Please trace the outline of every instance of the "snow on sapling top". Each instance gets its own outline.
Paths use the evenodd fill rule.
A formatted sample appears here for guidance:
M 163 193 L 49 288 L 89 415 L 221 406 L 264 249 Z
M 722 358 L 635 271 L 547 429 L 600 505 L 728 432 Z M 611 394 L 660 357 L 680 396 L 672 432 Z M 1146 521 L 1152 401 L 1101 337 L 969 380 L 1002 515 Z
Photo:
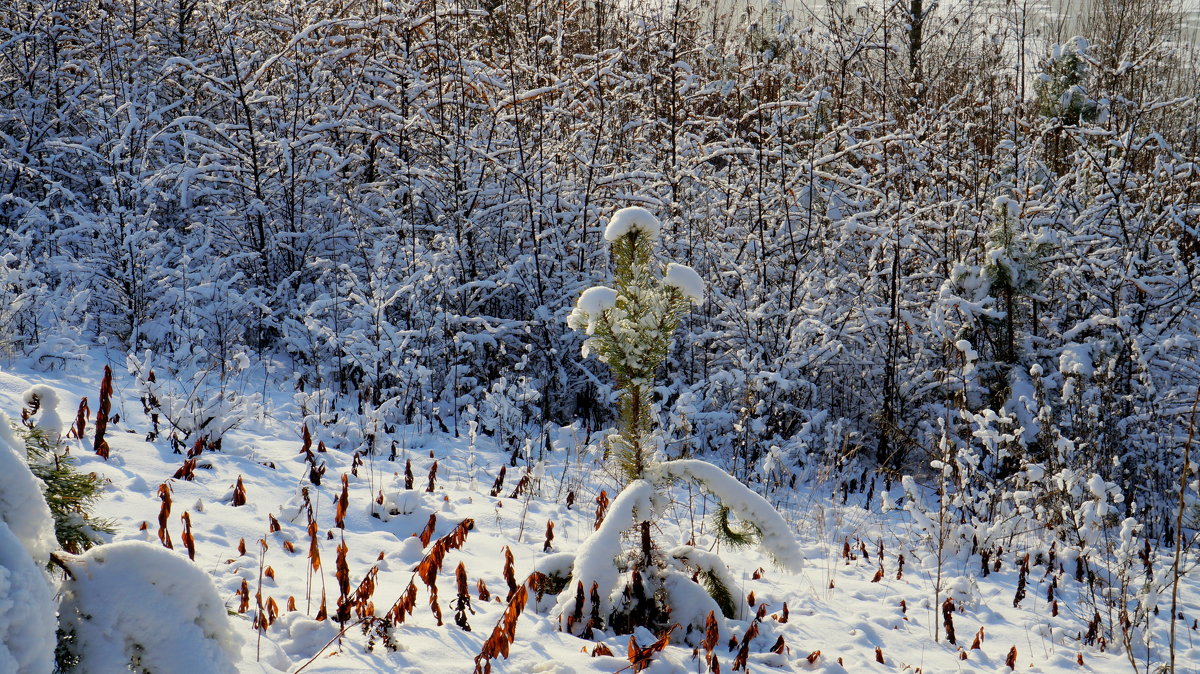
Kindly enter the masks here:
M 685 297 L 697 305 L 701 305 L 704 300 L 705 284 L 699 275 L 689 266 L 676 263 L 668 263 L 663 282 L 668 286 L 675 288 Z
M 63 423 L 57 411 L 59 401 L 57 392 L 49 386 L 43 385 L 36 385 L 25 391 L 22 396 L 24 404 L 31 407 L 36 399 L 38 407 L 38 413 L 35 418 L 36 427 L 45 432 L 48 440 L 54 445 L 59 444 L 62 434 Z
M 594 333 L 596 322 L 605 310 L 615 307 L 617 296 L 617 290 L 604 286 L 595 286 L 584 291 L 578 300 L 574 309 L 568 318 L 568 325 L 573 329 L 584 329 L 589 336 Z
M 610 219 L 604 235 L 606 241 L 613 242 L 635 229 L 641 230 L 651 239 L 659 239 L 661 224 L 657 217 L 644 208 L 638 207 L 627 207 L 614 213 Z

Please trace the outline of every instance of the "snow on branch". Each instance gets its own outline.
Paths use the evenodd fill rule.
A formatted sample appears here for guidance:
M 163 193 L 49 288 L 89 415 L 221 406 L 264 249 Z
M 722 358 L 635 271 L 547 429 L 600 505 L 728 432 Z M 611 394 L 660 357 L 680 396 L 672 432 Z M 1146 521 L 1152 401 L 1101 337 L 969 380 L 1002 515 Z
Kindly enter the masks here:
M 761 530 L 760 546 L 781 566 L 792 571 L 800 571 L 801 553 L 790 526 L 771 504 L 720 468 L 708 462 L 692 459 L 681 459 L 662 463 L 654 469 L 665 479 L 671 478 L 696 481 L 716 497 L 737 516 Z

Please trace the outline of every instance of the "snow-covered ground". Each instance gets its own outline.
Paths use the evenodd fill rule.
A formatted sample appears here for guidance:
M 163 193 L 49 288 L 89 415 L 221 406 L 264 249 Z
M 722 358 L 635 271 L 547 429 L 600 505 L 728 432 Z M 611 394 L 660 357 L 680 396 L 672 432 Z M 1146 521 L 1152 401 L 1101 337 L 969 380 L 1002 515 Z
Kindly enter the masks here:
M 335 449 L 316 456 L 329 466 L 319 487 L 311 484 L 301 441 L 299 415 L 285 392 L 267 399 L 266 414 L 226 434 L 221 451 L 201 453 L 193 481 L 172 478 L 185 460 L 163 439 L 146 442 L 148 426 L 128 375 L 115 366 L 113 411 L 121 420 L 109 428 L 110 459 L 106 462 L 90 452 L 90 440 L 67 440 L 83 471 L 95 471 L 109 481 L 97 514 L 116 520 L 115 540 L 159 541 L 160 485 L 169 485 L 172 504 L 167 522 L 175 553 L 184 556 L 181 516 L 187 511 L 195 541 L 195 563 L 213 579 L 243 638 L 241 672 L 471 672 L 480 649 L 505 609 L 504 549 L 511 550 L 519 583 L 549 554 L 575 551 L 594 529 L 597 496 L 602 488 L 615 497 L 616 482 L 582 434 L 569 428 L 560 432 L 526 493 L 510 499 L 525 466 L 509 467 L 499 496 L 490 496 L 496 476 L 510 457 L 481 436 L 472 452 L 470 439 L 397 430 L 398 457 L 366 456 L 355 469 L 353 457 Z M 802 558 L 794 574 L 772 564 L 758 548 L 717 550 L 736 581 L 743 615 L 729 625 L 739 642 L 762 604 L 767 606 L 747 666 L 752 672 L 947 672 L 1002 671 L 1013 648 L 1018 672 L 1134 672 L 1121 644 L 1081 645 L 1092 610 L 1084 600 L 1091 590 L 1069 572 L 1049 575 L 1035 544 L 1016 541 L 1002 553 L 998 571 L 981 578 L 979 555 L 938 555 L 934 539 L 916 526 L 905 511 L 843 505 L 835 482 L 818 480 L 769 496 L 793 529 Z M 492 661 L 493 672 L 628 672 L 628 636 L 600 636 L 615 655 L 591 657 L 596 644 L 569 635 L 550 617 L 556 598 L 531 594 L 508 659 Z M 334 620 L 314 621 L 324 594 L 331 619 L 339 592 L 335 574 L 337 547 L 344 541 L 351 588 L 377 567 L 373 604 L 382 616 L 414 581 L 418 589 L 415 612 L 394 632 L 395 650 L 363 634 L 354 617 L 342 637 Z M 17 419 L 25 389 L 48 385 L 58 393 L 58 416 L 73 420 L 80 396 L 94 401 L 103 364 L 93 360 L 73 371 L 47 374 L 6 367 L 0 371 L 0 410 Z M 681 486 L 655 535 L 660 544 L 707 543 L 712 502 Z M 437 576 L 442 627 L 429 606 L 429 591 L 413 570 L 430 549 L 417 538 L 433 516 L 432 543 L 469 518 L 475 522 L 461 548 L 449 551 Z M 1200 612 L 1200 574 L 1193 573 L 1182 584 L 1177 662 L 1189 673 L 1200 667 L 1200 633 L 1192 627 Z M 689 645 L 675 643 L 656 657 L 651 672 L 704 672 L 708 668 Z M 471 592 L 470 632 L 454 624 L 455 567 L 464 563 Z M 311 574 L 304 490 L 317 516 L 321 571 Z M 260 590 L 264 607 L 273 599 L 280 616 L 259 634 L 252 623 Z M 1014 608 L 1019 558 L 1033 552 L 1027 596 Z M 1166 619 L 1153 621 L 1152 663 L 1165 660 Z M 946 642 L 942 607 L 951 596 L 957 645 Z M 349 499 L 343 530 L 333 524 L 345 475 Z M 736 654 L 723 642 L 716 650 L 722 671 L 730 671 Z M 1047 584 L 1058 577 L 1056 617 L 1047 598 Z M 245 505 L 232 505 L 238 479 L 245 488 Z M 404 469 L 410 460 L 415 489 L 404 490 Z M 544 551 L 547 522 L 554 522 L 550 552 Z M 337 444 L 313 428 L 313 443 Z M 248 590 L 248 610 L 239 613 L 243 584 Z M 432 491 L 426 491 L 433 462 L 438 466 Z M 478 597 L 479 581 L 490 590 L 490 601 Z M 1170 597 L 1159 599 L 1166 617 Z

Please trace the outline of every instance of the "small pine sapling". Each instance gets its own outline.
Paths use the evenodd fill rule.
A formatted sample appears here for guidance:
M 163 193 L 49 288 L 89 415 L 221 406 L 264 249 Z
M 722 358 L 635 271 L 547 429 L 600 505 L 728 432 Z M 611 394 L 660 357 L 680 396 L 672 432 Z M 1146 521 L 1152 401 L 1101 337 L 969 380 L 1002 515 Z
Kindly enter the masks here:
M 668 621 L 678 623 L 687 631 L 705 628 L 705 615 L 713 609 L 729 618 L 734 608 L 727 570 L 721 559 L 691 547 L 664 552 L 651 539 L 651 522 L 663 513 L 662 495 L 676 481 L 698 483 L 721 502 L 715 523 L 718 535 L 728 545 L 760 544 L 781 566 L 794 566 L 801 557 L 790 526 L 769 503 L 716 465 L 695 459 L 663 461 L 657 415 L 652 393 L 656 376 L 671 347 L 675 331 L 692 306 L 703 302 L 704 284 L 697 272 L 684 265 L 656 263 L 655 254 L 661 227 L 659 220 L 645 209 L 633 207 L 614 213 L 604 234 L 612 249 L 615 287 L 597 286 L 584 290 L 568 320 L 569 326 L 587 334 L 581 350 L 585 358 L 593 353 L 610 368 L 618 391 L 618 431 L 607 437 L 608 455 L 627 483 L 610 504 L 604 492 L 597 500 L 596 530 L 581 546 L 572 566 L 572 580 L 599 587 L 587 609 L 598 618 L 585 625 L 574 619 L 568 629 L 580 634 L 589 627 L 610 627 L 623 634 L 642 626 L 663 634 Z M 560 592 L 556 608 L 561 626 L 578 613 L 576 592 Z M 622 550 L 622 534 L 631 528 L 637 533 L 637 548 Z M 691 581 L 693 574 L 706 580 L 703 586 Z

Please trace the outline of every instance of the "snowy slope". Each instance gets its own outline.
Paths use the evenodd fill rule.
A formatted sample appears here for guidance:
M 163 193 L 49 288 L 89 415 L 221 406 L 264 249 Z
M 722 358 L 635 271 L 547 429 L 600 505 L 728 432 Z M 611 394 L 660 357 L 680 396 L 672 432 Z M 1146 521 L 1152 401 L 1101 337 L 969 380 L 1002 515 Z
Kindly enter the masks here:
M 90 441 L 68 440 L 81 468 L 110 480 L 98 514 L 117 520 L 116 540 L 158 541 L 159 485 L 168 484 L 173 498 L 167 526 L 177 553 L 183 555 L 181 514 L 190 513 L 197 564 L 211 576 L 231 611 L 238 611 L 243 580 L 249 590 L 249 609 L 234 620 L 244 637 L 242 672 L 471 672 L 474 658 L 505 608 L 504 547 L 512 549 L 518 583 L 542 560 L 547 521 L 555 522 L 551 552 L 572 552 L 593 530 L 596 497 L 602 488 L 614 497 L 616 484 L 580 434 L 564 428 L 529 491 L 510 499 L 523 468 L 510 466 L 499 497 L 489 496 L 495 476 L 510 457 L 480 438 L 476 452 L 477 480 L 469 480 L 469 439 L 397 431 L 398 460 L 369 456 L 352 476 L 352 457 L 334 449 L 318 457 L 329 465 L 320 487 L 312 486 L 301 447 L 299 416 L 282 394 L 268 401 L 267 414 L 226 435 L 221 451 L 201 454 L 194 482 L 171 478 L 185 460 L 163 440 L 145 442 L 148 425 L 125 374 L 116 367 L 114 410 L 122 419 L 108 430 L 112 457 L 106 462 L 90 453 Z M 1133 672 L 1121 645 L 1081 646 L 1089 618 L 1082 599 L 1090 589 L 1067 573 L 1059 575 L 1058 616 L 1050 615 L 1045 565 L 1031 567 L 1027 597 L 1014 609 L 1019 557 L 1043 550 L 1017 541 L 1002 557 L 1000 570 L 980 578 L 978 555 L 945 559 L 939 569 L 936 545 L 900 510 L 870 512 L 841 502 L 833 484 L 818 481 L 772 499 L 793 528 L 801 545 L 800 571 L 794 574 L 773 566 L 758 550 L 719 550 L 738 583 L 745 616 L 730 623 L 739 642 L 760 604 L 768 606 L 748 663 L 753 672 L 931 672 L 1008 671 L 1004 661 L 1015 646 L 1018 672 Z M 519 622 L 510 658 L 492 663 L 497 672 L 617 672 L 627 667 L 628 636 L 601 639 L 617 656 L 590 657 L 595 644 L 565 634 L 549 616 L 555 597 L 533 598 Z M 373 568 L 379 568 L 373 600 L 378 615 L 386 612 L 413 580 L 418 588 L 415 612 L 395 633 L 395 652 L 351 627 L 340 640 L 334 621 L 314 621 L 324 588 L 331 617 L 339 590 L 334 576 L 336 548 L 344 539 L 352 588 Z M 41 383 L 59 392 L 59 416 L 72 420 L 81 395 L 94 400 L 102 364 L 94 361 L 77 372 L 47 375 L 21 370 L 0 370 L 0 410 L 18 416 L 23 390 Z M 461 549 L 449 552 L 437 577 L 444 626 L 437 627 L 425 585 L 414 577 L 414 567 L 429 550 L 415 538 L 434 515 L 434 541 L 470 517 L 475 523 Z M 659 543 L 674 545 L 693 537 L 703 546 L 711 502 L 680 486 L 673 515 L 657 523 Z M 1200 614 L 1200 586 L 1194 573 L 1181 588 L 1182 628 L 1178 661 L 1190 672 L 1200 664 L 1200 635 L 1190 627 Z M 673 645 L 657 657 L 652 672 L 705 672 L 690 646 Z M 470 632 L 454 625 L 455 566 L 465 564 L 471 592 Z M 320 573 L 310 577 L 302 488 L 307 488 L 319 525 Z M 259 638 L 252 624 L 260 581 L 263 605 L 273 598 L 282 614 Z M 946 642 L 940 603 L 953 596 L 957 646 Z M 349 497 L 344 530 L 333 525 L 344 474 Z M 1153 660 L 1162 660 L 1166 620 L 1155 621 Z M 380 496 L 396 514 L 373 518 L 371 505 Z M 730 671 L 735 653 L 717 647 L 722 671 Z M 403 490 L 404 461 L 411 461 L 415 489 Z M 246 504 L 231 504 L 239 476 L 244 484 Z M 481 579 L 493 596 L 482 602 L 475 591 Z M 433 492 L 425 491 L 434 460 L 438 469 Z M 313 442 L 337 443 L 315 429 Z M 783 653 L 769 652 L 782 636 Z M 982 628 L 980 649 L 969 648 Z

